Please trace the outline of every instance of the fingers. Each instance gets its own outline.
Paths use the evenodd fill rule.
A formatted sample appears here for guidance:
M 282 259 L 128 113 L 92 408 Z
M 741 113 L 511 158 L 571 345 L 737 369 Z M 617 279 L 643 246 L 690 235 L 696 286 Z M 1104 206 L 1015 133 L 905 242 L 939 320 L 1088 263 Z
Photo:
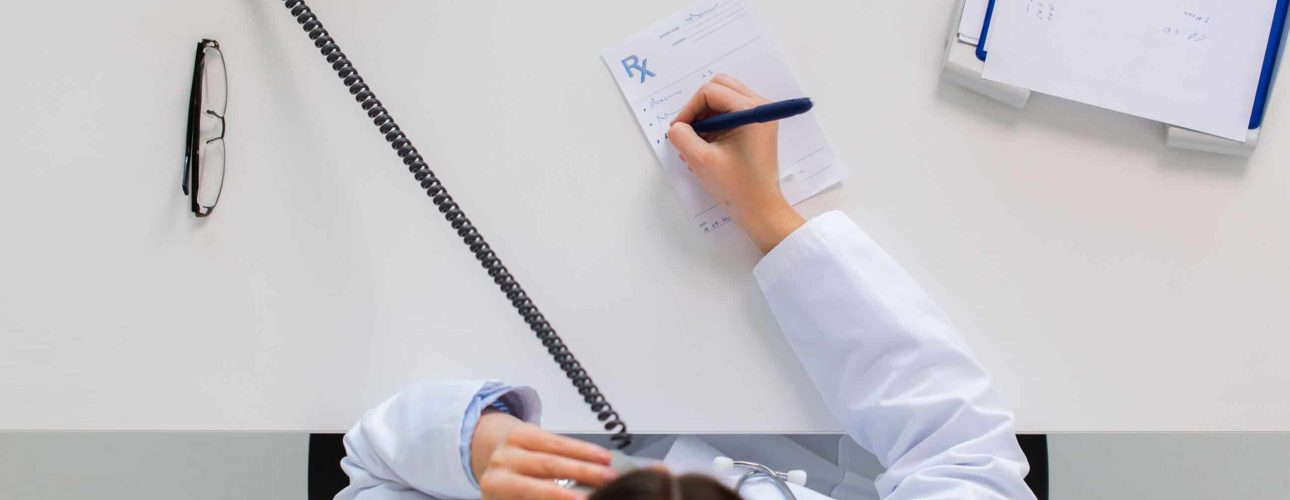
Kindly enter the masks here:
M 723 73 L 719 73 L 713 77 L 711 81 L 730 88 L 742 95 L 757 101 L 764 101 L 765 99 L 752 90 L 743 83 L 738 80 Z
M 493 459 L 494 465 L 526 477 L 541 479 L 572 479 L 581 484 L 596 487 L 606 484 L 616 478 L 616 473 L 610 467 L 556 455 L 517 448 L 508 448 L 499 452 Z
M 698 135 L 687 122 L 677 122 L 672 124 L 666 136 L 673 146 L 680 153 L 682 160 L 689 164 L 693 162 L 703 163 L 712 145 Z
M 562 488 L 549 479 L 535 479 L 512 472 L 503 470 L 488 473 L 479 483 L 485 500 L 496 500 L 518 498 L 544 500 L 582 500 L 586 494 L 569 489 Z
M 599 487 L 616 479 L 616 473 L 608 466 L 612 457 L 608 450 L 590 443 L 549 433 L 529 424 L 521 424 L 509 430 L 500 447 L 490 455 L 479 483 L 485 499 L 533 498 L 538 499 L 568 500 L 585 498 L 585 494 L 559 487 L 554 479 L 571 479 L 585 486 Z
M 608 465 L 612 457 L 609 451 L 599 446 L 583 441 L 549 433 L 533 426 L 526 426 L 517 429 L 508 436 L 508 442 L 523 449 L 551 454 L 603 465 Z
M 753 100 L 730 87 L 711 81 L 702 85 L 696 93 L 676 116 L 672 123 L 690 123 L 703 115 L 725 113 L 746 109 L 752 107 Z

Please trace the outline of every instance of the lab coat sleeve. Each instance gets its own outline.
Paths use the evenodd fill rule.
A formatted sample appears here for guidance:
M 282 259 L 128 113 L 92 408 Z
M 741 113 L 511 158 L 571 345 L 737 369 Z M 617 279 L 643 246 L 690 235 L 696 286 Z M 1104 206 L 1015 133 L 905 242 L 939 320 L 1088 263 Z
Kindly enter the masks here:
M 929 297 L 903 269 L 841 212 L 832 212 L 813 219 L 774 248 L 753 271 L 778 323 L 832 413 L 859 444 L 876 455 L 887 471 L 875 481 L 880 497 L 887 499 L 938 498 L 1035 498 L 1023 481 L 1029 466 L 1015 438 L 1012 413 L 996 390 L 989 376 Z
M 346 455 L 340 465 L 350 479 L 350 484 L 335 497 L 340 500 L 404 500 L 480 498 L 480 491 L 469 465 L 469 444 L 481 412 L 499 398 L 505 398 L 506 406 L 519 418 L 537 425 L 542 405 L 535 391 L 526 387 L 514 387 L 491 381 L 427 381 L 415 385 L 392 397 L 368 412 L 344 436 Z

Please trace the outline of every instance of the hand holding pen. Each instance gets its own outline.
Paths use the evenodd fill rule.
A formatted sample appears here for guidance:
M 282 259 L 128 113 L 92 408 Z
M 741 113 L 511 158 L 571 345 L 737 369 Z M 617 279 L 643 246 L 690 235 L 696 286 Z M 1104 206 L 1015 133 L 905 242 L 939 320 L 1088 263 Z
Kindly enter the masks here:
M 710 82 L 705 83 L 677 115 L 668 132 L 668 138 L 704 188 L 763 251 L 767 252 L 804 223 L 803 219 L 785 199 L 780 189 L 778 161 L 778 125 L 776 121 L 760 122 L 748 113 L 739 114 L 771 103 L 740 82 L 724 74 L 718 74 Z M 731 114 L 749 124 L 730 129 L 699 134 L 691 124 L 699 125 L 706 119 Z M 728 126 L 734 121 L 728 117 L 723 125 Z

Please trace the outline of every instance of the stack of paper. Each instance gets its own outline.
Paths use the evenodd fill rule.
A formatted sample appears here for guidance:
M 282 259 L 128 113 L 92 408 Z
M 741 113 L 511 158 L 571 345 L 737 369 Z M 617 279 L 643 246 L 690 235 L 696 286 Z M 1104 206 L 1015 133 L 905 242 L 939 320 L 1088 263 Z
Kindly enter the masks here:
M 995 0 L 985 43 L 988 53 L 983 78 L 1138 116 L 1242 142 L 1246 140 L 1268 44 L 1277 0 Z
M 805 97 L 784 58 L 756 4 L 751 0 L 706 0 L 676 13 L 603 52 L 603 58 L 632 111 L 646 140 L 695 223 L 706 234 L 731 221 L 723 209 L 707 195 L 665 136 L 671 121 L 700 86 L 718 73 L 728 74 L 771 101 Z M 779 160 L 782 190 L 790 203 L 799 203 L 841 180 L 846 172 L 812 113 L 780 121 L 779 126 Z
M 989 3 L 989 0 L 965 0 L 959 26 L 959 39 L 964 42 L 974 45 L 978 45 L 979 41 Z

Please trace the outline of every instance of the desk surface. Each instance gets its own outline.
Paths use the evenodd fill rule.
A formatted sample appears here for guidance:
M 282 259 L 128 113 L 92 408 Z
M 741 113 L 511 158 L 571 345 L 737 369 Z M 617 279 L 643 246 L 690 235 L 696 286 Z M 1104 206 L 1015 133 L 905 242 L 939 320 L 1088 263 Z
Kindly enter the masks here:
M 341 430 L 402 385 L 427 377 L 496 377 L 537 386 L 547 400 L 547 426 L 564 431 L 593 431 L 594 421 L 545 354 L 426 200 L 276 0 L 27 3 L 20 14 L 0 17 L 0 136 L 6 167 L 0 171 L 0 374 L 0 429 Z M 1020 113 L 937 79 L 952 2 L 826 2 L 803 11 L 792 2 L 764 0 L 763 8 L 841 157 L 854 167 L 846 183 L 800 206 L 807 215 L 843 209 L 919 278 L 963 331 L 1016 409 L 1021 432 L 1290 430 L 1290 334 L 1290 225 L 1290 98 L 1274 99 L 1260 150 L 1249 160 L 1166 150 L 1161 125 L 1039 96 Z M 836 428 L 777 330 L 751 275 L 757 251 L 733 229 L 708 239 L 694 229 L 663 177 L 597 54 L 600 49 L 685 4 L 681 1 L 576 3 L 313 0 L 315 10 L 631 425 L 638 432 L 828 431 Z M 193 45 L 202 35 L 220 39 L 230 67 L 229 178 L 218 210 L 208 221 L 194 221 L 178 188 Z

